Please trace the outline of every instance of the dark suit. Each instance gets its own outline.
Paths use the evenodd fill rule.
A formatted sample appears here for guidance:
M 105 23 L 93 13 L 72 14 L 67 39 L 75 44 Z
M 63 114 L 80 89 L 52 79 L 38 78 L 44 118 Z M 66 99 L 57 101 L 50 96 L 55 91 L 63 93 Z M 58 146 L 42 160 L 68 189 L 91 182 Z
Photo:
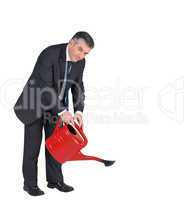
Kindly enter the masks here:
M 66 49 L 67 43 L 65 44 L 61 44 L 50 46 L 42 51 L 38 58 L 33 71 L 23 90 L 14 107 L 15 115 L 25 124 L 24 139 L 24 151 L 23 166 L 24 184 L 32 186 L 37 184 L 37 163 L 42 137 L 42 132 L 43 126 L 45 131 L 45 138 L 49 137 L 53 130 L 55 121 L 46 119 L 45 116 L 55 117 L 57 118 L 59 112 L 63 111 L 67 106 L 64 101 L 64 97 L 61 99 L 58 98 L 62 88 L 65 70 L 66 58 Z M 73 62 L 70 73 L 67 78 L 67 83 L 65 89 L 65 96 L 70 87 L 72 92 L 73 100 L 74 112 L 79 111 L 83 112 L 84 106 L 84 98 L 85 100 L 83 81 L 82 81 L 85 64 L 85 59 L 77 62 Z M 46 149 L 46 176 L 48 182 L 52 182 L 63 181 L 63 177 L 60 164 L 51 157 Z

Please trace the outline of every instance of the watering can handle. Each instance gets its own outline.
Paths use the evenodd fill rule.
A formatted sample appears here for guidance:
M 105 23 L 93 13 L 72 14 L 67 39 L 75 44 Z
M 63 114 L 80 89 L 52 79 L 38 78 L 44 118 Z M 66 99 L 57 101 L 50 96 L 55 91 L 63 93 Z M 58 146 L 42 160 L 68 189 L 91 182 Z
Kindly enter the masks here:
M 57 122 L 56 126 L 59 127 L 57 126 L 62 127 L 64 124 L 65 126 L 65 123 L 62 118 L 61 116 L 60 116 Z M 77 124 L 79 128 L 79 124 L 77 120 L 74 120 L 75 124 L 73 125 Z M 72 125 L 74 124 L 70 123 L 68 124 Z
M 56 128 L 60 128 L 64 126 L 66 124 L 63 120 L 62 117 L 59 117 L 56 123 Z M 71 125 L 72 125 L 72 124 L 71 123 Z
M 73 125 L 71 122 L 70 124 L 71 126 L 75 128 L 73 129 L 77 129 L 77 130 L 84 140 L 86 144 L 88 140 L 87 139 L 83 131 L 83 129 L 81 126 L 80 128 L 78 124 L 75 120 Z M 54 128 L 58 129 L 61 128 L 65 125 L 67 124 L 63 122 L 61 117 L 59 117 L 58 122 L 57 120 L 56 127 Z
M 76 120 L 74 120 L 74 124 L 70 123 L 68 123 L 72 126 L 76 126 L 74 127 L 81 133 L 82 132 L 83 134 L 83 128 L 79 126 L 78 121 Z M 60 128 L 62 127 L 67 123 L 63 122 L 63 121 L 61 117 L 60 116 L 56 124 L 56 128 Z M 84 134 L 81 135 L 86 136 Z
M 86 142 L 87 140 L 87 139 L 83 131 L 83 128 L 79 126 L 79 124 L 74 121 L 75 128 L 79 131 L 80 135 L 85 139 Z

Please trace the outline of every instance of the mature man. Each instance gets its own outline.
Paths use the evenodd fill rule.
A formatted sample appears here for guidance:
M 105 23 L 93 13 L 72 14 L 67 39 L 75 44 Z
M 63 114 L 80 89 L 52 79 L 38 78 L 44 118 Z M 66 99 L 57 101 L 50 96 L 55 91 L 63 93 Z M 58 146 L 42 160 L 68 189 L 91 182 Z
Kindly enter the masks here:
M 23 189 L 33 196 L 43 195 L 45 193 L 37 186 L 37 164 L 42 138 L 42 130 L 44 127 L 45 135 L 45 139 L 51 135 L 54 125 L 58 116 L 66 123 L 72 123 L 76 119 L 81 127 L 83 124 L 82 114 L 84 107 L 84 100 L 85 98 L 83 82 L 83 73 L 85 65 L 85 57 L 91 50 L 94 46 L 94 42 L 91 36 L 86 32 L 77 32 L 68 43 L 53 45 L 48 47 L 42 51 L 38 58 L 33 71 L 14 107 L 15 114 L 24 124 L 24 144 L 23 167 L 24 186 Z M 65 192 L 70 192 L 74 188 L 64 183 L 64 181 L 61 166 L 49 153 L 45 148 L 46 162 L 46 171 L 47 187 L 52 188 L 56 188 L 60 191 Z M 73 98 L 74 116 L 68 111 L 68 92 L 70 88 Z

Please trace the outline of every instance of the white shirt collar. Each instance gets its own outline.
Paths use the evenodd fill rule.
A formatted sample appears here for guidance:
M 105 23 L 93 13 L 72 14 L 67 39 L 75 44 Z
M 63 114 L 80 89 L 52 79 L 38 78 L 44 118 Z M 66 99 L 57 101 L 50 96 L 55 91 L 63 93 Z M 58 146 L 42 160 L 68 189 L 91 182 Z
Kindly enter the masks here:
M 71 59 L 69 55 L 68 49 L 68 45 L 67 44 L 66 51 L 66 61 L 71 61 Z

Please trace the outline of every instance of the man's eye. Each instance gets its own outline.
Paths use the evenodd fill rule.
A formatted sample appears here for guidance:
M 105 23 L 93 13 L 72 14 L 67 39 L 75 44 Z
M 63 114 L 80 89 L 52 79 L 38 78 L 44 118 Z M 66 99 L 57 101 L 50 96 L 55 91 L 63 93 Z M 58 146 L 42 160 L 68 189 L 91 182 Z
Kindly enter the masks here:
M 78 49 L 81 53 L 83 50 L 80 46 Z

